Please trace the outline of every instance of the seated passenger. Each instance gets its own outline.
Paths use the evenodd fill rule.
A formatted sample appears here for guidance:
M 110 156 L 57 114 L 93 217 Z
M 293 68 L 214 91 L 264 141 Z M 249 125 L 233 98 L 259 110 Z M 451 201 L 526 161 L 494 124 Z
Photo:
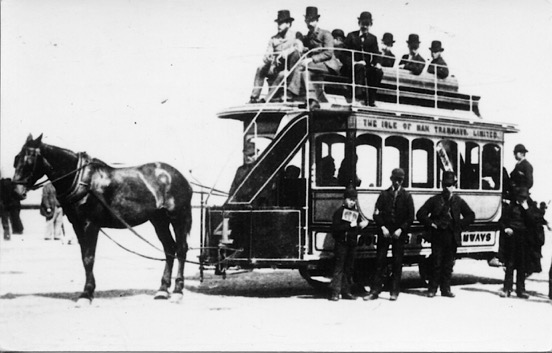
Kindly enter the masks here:
M 433 59 L 428 67 L 428 73 L 432 74 L 436 74 L 438 78 L 443 79 L 447 78 L 449 74 L 449 71 L 446 63 L 442 57 L 442 53 L 444 50 L 440 41 L 432 41 L 432 45 L 429 49 L 431 53 Z
M 409 54 L 403 55 L 400 63 L 399 64 L 399 68 L 404 69 L 409 71 L 415 75 L 419 75 L 422 73 L 425 66 L 425 60 L 418 52 L 420 42 L 418 34 L 410 34 L 407 42 L 409 50 Z
M 317 165 L 317 186 L 339 186 L 338 179 L 334 177 L 336 169 L 334 159 L 330 156 L 326 156 L 319 161 Z
M 301 171 L 300 168 L 294 165 L 290 165 L 285 168 L 279 187 L 279 205 L 286 207 L 300 207 L 304 205 L 305 194 L 305 179 L 300 179 L 300 175 Z
M 320 101 L 326 101 L 321 84 L 315 82 L 321 80 L 324 74 L 332 74 L 337 75 L 340 71 L 342 64 L 336 59 L 333 49 L 333 38 L 330 32 L 318 27 L 318 21 L 320 16 L 316 7 L 306 7 L 305 21 L 309 31 L 303 38 L 304 51 L 307 52 L 313 49 L 322 48 L 327 49 L 313 51 L 307 58 L 303 60 L 297 70 L 292 71 L 288 87 L 288 90 L 292 99 L 300 99 L 304 91 L 308 88 L 309 98 L 309 109 L 314 110 L 320 108 Z M 309 86 L 306 88 L 307 76 L 308 75 Z
M 355 155 L 354 160 L 354 166 L 349 157 L 344 158 L 340 166 L 338 174 L 338 181 L 339 185 L 347 187 L 351 185 L 357 187 L 359 187 L 361 183 L 361 179 L 357 175 L 353 175 L 353 169 L 356 164 L 359 156 Z
M 259 99 L 265 79 L 267 80 L 269 87 L 275 87 L 281 82 L 285 75 L 284 70 L 289 70 L 298 60 L 303 50 L 303 44 L 299 38 L 300 34 L 290 29 L 294 18 L 291 18 L 289 10 L 280 10 L 275 21 L 278 25 L 278 33 L 269 40 L 268 46 L 264 56 L 262 65 L 258 67 L 255 75 L 254 84 L 250 99 L 250 103 L 259 103 Z
M 388 32 L 383 34 L 382 41 L 382 45 L 381 52 L 383 56 L 380 59 L 382 68 L 383 67 L 393 67 L 395 62 L 395 55 L 392 53 L 391 48 L 392 48 L 394 43 L 393 34 Z
M 345 36 L 344 32 L 340 29 L 334 29 L 331 33 L 334 39 L 334 48 L 337 49 L 345 49 Z M 337 60 L 339 60 L 342 65 L 345 66 L 346 56 L 347 58 L 347 52 L 344 50 L 334 50 L 334 54 Z
M 347 72 L 352 73 L 354 69 L 355 79 L 355 84 L 369 87 L 367 91 L 368 99 L 368 105 L 375 106 L 375 100 L 377 91 L 377 87 L 381 82 L 383 75 L 380 62 L 378 43 L 377 37 L 370 33 L 369 30 L 372 25 L 372 14 L 366 11 L 361 13 L 358 19 L 359 30 L 348 33 L 345 43 L 347 48 L 358 52 L 353 54 L 354 62 L 354 68 L 348 68 Z M 366 99 L 365 89 L 357 89 L 355 93 L 357 99 Z M 351 66 L 351 60 L 349 59 L 347 65 Z

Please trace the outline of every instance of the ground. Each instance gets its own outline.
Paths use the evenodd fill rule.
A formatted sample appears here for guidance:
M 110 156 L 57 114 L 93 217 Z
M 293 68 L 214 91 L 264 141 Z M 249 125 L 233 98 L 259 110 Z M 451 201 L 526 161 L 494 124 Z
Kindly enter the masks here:
M 489 267 L 485 261 L 460 260 L 456 263 L 453 285 L 454 299 L 442 297 L 427 298 L 416 267 L 406 268 L 399 301 L 391 302 L 386 292 L 376 301 L 328 301 L 325 294 L 317 293 L 293 270 L 258 270 L 250 272 L 237 271 L 224 280 L 209 270 L 201 284 L 197 265 L 187 265 L 184 297 L 181 303 L 152 300 L 159 283 L 164 263 L 141 258 L 122 250 L 104 236 L 100 235 L 95 268 L 96 284 L 96 298 L 89 307 L 76 308 L 75 301 L 85 281 L 78 244 L 63 245 L 58 241 L 43 240 L 44 219 L 34 210 L 24 210 L 22 216 L 26 228 L 24 235 L 14 235 L 11 241 L 0 241 L 0 350 L 49 350 L 53 351 L 94 350 L 217 350 L 245 351 L 250 350 L 362 351 L 550 351 L 552 347 L 552 306 L 548 296 L 548 272 L 552 249 L 550 236 L 543 250 L 543 273 L 531 275 L 527 282 L 530 299 L 500 298 L 497 293 L 501 286 L 504 273 L 502 268 Z M 159 256 L 126 231 L 110 231 L 110 235 L 128 247 L 155 256 Z M 197 252 L 191 251 L 189 259 L 196 260 Z M 148 227 L 139 230 L 149 232 Z

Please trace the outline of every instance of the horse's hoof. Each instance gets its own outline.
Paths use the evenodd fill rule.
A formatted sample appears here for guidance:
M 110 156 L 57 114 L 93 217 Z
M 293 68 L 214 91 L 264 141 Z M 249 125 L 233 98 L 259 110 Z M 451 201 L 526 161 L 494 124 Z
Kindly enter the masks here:
M 165 300 L 169 299 L 170 296 L 168 292 L 166 291 L 157 291 L 157 292 L 154 297 L 155 300 Z
M 83 298 L 78 298 L 77 302 L 76 303 L 76 307 L 78 308 L 87 307 L 91 305 L 92 301 L 91 299 L 82 297 Z
M 170 301 L 174 303 L 180 303 L 182 301 L 183 297 L 183 293 L 173 293 L 170 298 Z

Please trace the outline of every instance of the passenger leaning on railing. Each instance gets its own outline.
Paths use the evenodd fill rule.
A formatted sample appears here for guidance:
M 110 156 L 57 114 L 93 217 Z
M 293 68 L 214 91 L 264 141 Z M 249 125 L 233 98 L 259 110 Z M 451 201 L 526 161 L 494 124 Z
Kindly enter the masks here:
M 377 37 L 369 33 L 369 29 L 372 25 L 372 14 L 366 11 L 361 13 L 358 19 L 359 30 L 349 33 L 346 38 L 345 43 L 346 48 L 357 51 L 353 56 L 354 63 L 350 59 L 346 60 L 345 68 L 345 72 L 350 78 L 354 71 L 355 84 L 369 87 L 366 92 L 364 88 L 355 90 L 355 98 L 364 99 L 368 95 L 367 101 L 370 106 L 375 106 L 376 88 L 381 82 L 383 75 L 380 62 L 378 43 Z M 354 68 L 350 67 L 354 64 Z
M 316 7 L 306 7 L 305 21 L 309 31 L 303 38 L 303 43 L 305 52 L 319 48 L 326 48 L 326 49 L 313 51 L 307 58 L 303 60 L 298 68 L 291 72 L 288 88 L 292 100 L 300 100 L 305 87 L 308 89 L 309 105 L 310 109 L 319 109 L 319 101 L 326 101 L 321 84 L 314 82 L 322 80 L 324 74 L 339 74 L 342 64 L 335 58 L 333 48 L 333 38 L 330 32 L 318 27 L 318 20 L 320 16 Z M 305 86 L 308 79 L 308 87 Z
M 446 63 L 442 57 L 442 53 L 444 50 L 440 41 L 434 40 L 430 48 L 431 54 L 433 59 L 428 67 L 428 73 L 432 74 L 436 74 L 438 78 L 443 79 L 447 78 L 449 74 L 449 71 Z
M 418 34 L 410 34 L 407 42 L 409 50 L 409 54 L 403 55 L 400 63 L 399 64 L 399 68 L 404 69 L 409 71 L 415 75 L 419 75 L 422 73 L 425 66 L 425 60 L 418 52 L 420 42 Z
M 273 89 L 283 80 L 286 70 L 289 70 L 299 59 L 303 50 L 303 45 L 301 39 L 301 34 L 291 29 L 292 23 L 294 19 L 288 10 L 279 10 L 275 21 L 278 26 L 278 33 L 272 37 L 269 41 L 267 49 L 263 58 L 263 62 L 257 69 L 254 80 L 254 85 L 250 99 L 250 103 L 260 103 L 259 98 L 266 78 L 269 87 Z M 275 101 L 282 98 L 274 97 Z

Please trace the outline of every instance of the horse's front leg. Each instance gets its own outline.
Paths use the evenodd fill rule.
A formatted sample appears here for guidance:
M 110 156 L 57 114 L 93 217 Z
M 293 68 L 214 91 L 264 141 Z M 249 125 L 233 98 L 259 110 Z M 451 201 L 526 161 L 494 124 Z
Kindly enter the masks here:
M 88 223 L 78 230 L 76 225 L 74 228 L 78 238 L 81 249 L 81 255 L 86 277 L 84 289 L 80 295 L 77 303 L 80 305 L 85 304 L 90 304 L 93 298 L 95 289 L 95 280 L 93 272 L 93 268 L 95 259 L 95 254 L 97 243 L 99 228 L 91 223 Z

